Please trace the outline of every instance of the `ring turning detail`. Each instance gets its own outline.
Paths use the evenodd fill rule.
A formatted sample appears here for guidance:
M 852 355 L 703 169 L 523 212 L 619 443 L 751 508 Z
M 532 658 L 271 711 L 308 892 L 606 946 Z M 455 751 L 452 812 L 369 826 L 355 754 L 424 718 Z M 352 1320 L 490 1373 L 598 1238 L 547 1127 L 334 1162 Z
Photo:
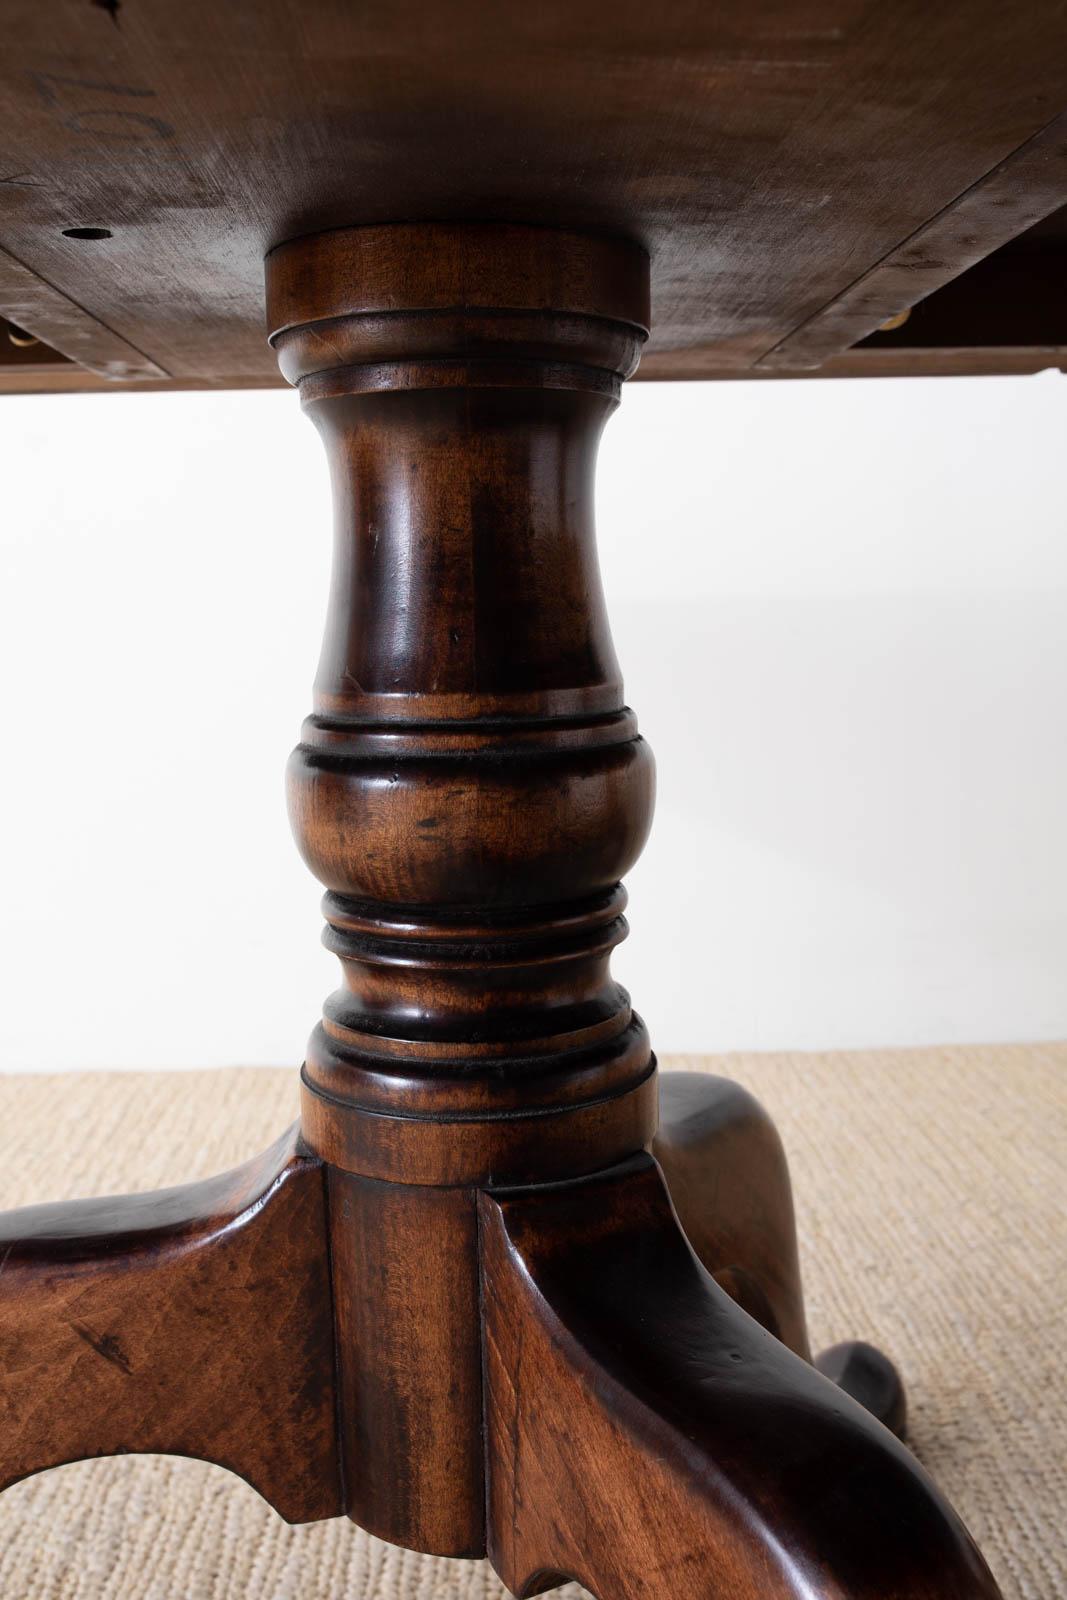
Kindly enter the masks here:
M 649 331 L 649 263 L 638 245 L 608 236 L 521 226 L 432 223 L 344 229 L 282 243 L 266 260 L 270 343 L 325 444 L 335 501 L 335 566 L 313 707 L 287 771 L 291 819 L 304 860 L 325 888 L 326 941 L 343 973 L 306 1050 L 300 1125 L 258 1164 L 184 1190 L 28 1210 L 0 1219 L 0 1340 L 5 1406 L 0 1482 L 83 1456 L 149 1449 L 200 1455 L 242 1474 L 290 1521 L 347 1514 L 377 1536 L 431 1553 L 489 1558 L 520 1597 L 573 1576 L 607 1600 L 995 1600 L 997 1589 L 965 1529 L 903 1444 L 904 1392 L 891 1364 L 868 1345 L 841 1346 L 810 1361 L 788 1174 L 774 1125 L 745 1091 L 718 1078 L 658 1073 L 646 1029 L 609 965 L 626 932 L 624 879 L 652 823 L 655 766 L 624 698 L 598 573 L 592 506 L 597 442 Z

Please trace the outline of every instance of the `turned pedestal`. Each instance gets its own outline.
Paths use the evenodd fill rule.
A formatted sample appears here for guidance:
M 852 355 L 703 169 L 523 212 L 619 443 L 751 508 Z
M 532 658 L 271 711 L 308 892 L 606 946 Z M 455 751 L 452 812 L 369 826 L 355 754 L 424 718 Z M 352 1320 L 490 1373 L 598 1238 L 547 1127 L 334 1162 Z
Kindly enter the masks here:
M 266 262 L 270 340 L 327 448 L 336 508 L 334 579 L 314 705 L 288 769 L 293 829 L 309 867 L 325 886 L 326 941 L 344 976 L 307 1048 L 301 1124 L 261 1161 L 216 1181 L 154 1195 L 33 1209 L 1 1219 L 2 1481 L 74 1458 L 136 1449 L 194 1454 L 240 1472 L 290 1521 L 346 1514 L 380 1537 L 432 1553 L 489 1557 L 516 1595 L 576 1576 L 603 1600 L 984 1600 L 997 1592 L 970 1538 L 901 1442 L 904 1401 L 893 1367 L 867 1345 L 842 1346 L 810 1364 L 788 1178 L 774 1126 L 742 1089 L 711 1077 L 657 1076 L 647 1032 L 609 968 L 625 929 L 623 879 L 651 825 L 655 769 L 624 697 L 601 594 L 592 520 L 598 436 L 638 358 L 649 323 L 647 258 L 627 241 L 513 226 L 394 226 L 336 231 L 284 244 Z

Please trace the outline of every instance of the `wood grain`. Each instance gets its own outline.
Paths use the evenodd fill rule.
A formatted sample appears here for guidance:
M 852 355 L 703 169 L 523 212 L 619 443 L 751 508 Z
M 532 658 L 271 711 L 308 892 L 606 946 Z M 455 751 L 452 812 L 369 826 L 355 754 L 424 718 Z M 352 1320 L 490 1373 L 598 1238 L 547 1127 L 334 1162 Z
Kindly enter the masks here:
M 346 1513 L 362 1527 L 392 1542 L 435 1554 L 479 1557 L 485 1550 L 485 1506 L 478 1245 L 476 1195 L 470 1190 L 376 1182 L 335 1171 L 330 1180 L 331 1233 L 337 1300 L 340 1392 L 344 1444 Z
M 0 305 L 6 318 L 28 332 L 36 334 L 48 344 L 86 371 L 106 380 L 165 379 L 168 375 L 158 364 L 6 251 L 0 249 Z
M 876 331 L 885 320 L 915 304 L 1059 208 L 1067 191 L 1067 115 L 1060 115 L 922 227 L 760 359 L 760 368 L 781 370 L 812 369 Z M 997 301 L 990 306 L 972 307 L 969 322 L 976 343 L 982 327 L 997 316 Z
M 734 0 L 712 7 L 676 0 L 651 8 L 641 0 L 591 4 L 542 3 L 405 0 L 385 8 L 283 3 L 138 0 L 115 13 L 85 0 L 7 0 L 0 80 L 0 246 L 175 380 L 260 384 L 274 377 L 261 329 L 262 260 L 270 248 L 297 234 L 404 219 L 533 223 L 627 235 L 653 256 L 653 357 L 660 377 L 693 371 L 687 352 L 707 349 L 706 371 L 747 371 L 964 196 L 984 229 L 1004 206 L 975 188 L 1067 107 L 1067 17 L 1057 0 L 1007 8 L 990 0 L 900 0 L 881 8 L 853 0 Z M 938 242 L 947 272 L 973 259 L 969 226 Z M 35 331 L 63 350 L 61 322 L 43 314 Z M 113 237 L 95 243 L 66 238 L 69 228 L 106 227 Z
M 790 1192 L 781 1144 L 765 1113 L 735 1085 L 684 1077 L 666 1086 L 658 1136 L 656 1066 L 646 1030 L 609 965 L 627 930 L 621 881 L 647 838 L 654 798 L 654 765 L 624 698 L 596 564 L 592 489 L 598 438 L 640 353 L 649 320 L 648 257 L 631 239 L 486 222 L 376 226 L 287 242 L 267 259 L 271 344 L 324 440 L 335 496 L 335 564 L 314 705 L 288 769 L 291 815 L 304 859 L 325 886 L 326 939 L 344 974 L 307 1048 L 301 1129 L 238 1174 L 150 1196 L 40 1208 L 0 1219 L 0 1483 L 75 1457 L 145 1449 L 197 1454 L 241 1472 L 288 1518 L 349 1514 L 381 1537 L 431 1552 L 491 1557 L 516 1595 L 574 1575 L 605 1600 L 997 1600 L 994 1585 L 961 1524 L 875 1413 L 903 1426 L 900 1380 L 878 1352 L 852 1345 L 809 1365 Z M 122 114 L 164 141 L 162 109 Z
M 290 1522 L 334 1516 L 341 1510 L 333 1377 L 333 1338 L 322 1168 L 297 1148 L 294 1129 L 258 1160 L 218 1178 L 153 1193 L 37 1206 L 0 1216 L 0 1487 L 47 1467 L 87 1457 L 133 1452 L 178 1453 L 213 1461 L 246 1479 Z
M 660 1120 L 652 1148 L 688 1243 L 718 1286 L 759 1323 L 802 1359 L 811 1360 L 804 1308 L 791 1185 L 783 1144 L 770 1117 L 750 1093 L 729 1080 L 697 1073 L 673 1072 L 660 1075 Z M 907 1417 L 906 1397 L 899 1373 L 885 1354 L 863 1342 L 849 1340 L 819 1354 L 814 1365 L 899 1437 L 904 1435 Z
M 995 1600 L 999 1592 L 967 1533 L 910 1453 L 862 1408 L 740 1310 L 700 1266 L 681 1233 L 655 1164 L 645 1155 L 600 1176 L 566 1185 L 482 1197 L 491 1560 L 511 1592 L 522 1597 L 573 1576 L 604 1600 L 844 1600 Z
M 651 821 L 654 763 L 623 697 L 600 585 L 593 524 L 593 480 L 598 437 L 639 354 L 648 318 L 648 260 L 632 243 L 579 233 L 483 224 L 469 230 L 441 225 L 353 229 L 285 244 L 268 258 L 268 318 L 275 352 L 325 441 L 335 493 L 335 570 L 313 708 L 289 767 L 290 816 L 306 863 L 326 887 L 327 946 L 340 957 L 345 986 L 329 999 L 304 1063 L 304 1134 L 330 1165 L 363 1177 L 434 1187 L 567 1175 L 608 1164 L 648 1141 L 656 1109 L 648 1035 L 610 971 L 611 953 L 626 933 L 620 879 L 641 851 Z
M 596 565 L 592 484 L 599 435 L 637 358 L 648 323 L 648 257 L 628 241 L 512 225 L 427 225 L 350 229 L 284 244 L 267 259 L 271 344 L 327 448 L 335 500 L 335 569 L 313 705 L 288 771 L 291 819 L 304 859 L 325 887 L 326 945 L 340 960 L 344 986 L 328 1000 L 303 1064 L 302 1133 L 328 1167 L 347 1513 L 387 1540 L 449 1555 L 485 1550 L 477 1188 L 505 1181 L 542 1181 L 594 1170 L 644 1147 L 656 1124 L 655 1070 L 647 1033 L 609 967 L 626 930 L 621 878 L 641 850 L 651 820 L 654 764 L 624 698 Z
M 790 1180 L 781 1141 L 770 1118 L 754 1098 L 737 1084 L 700 1074 L 673 1072 L 660 1077 L 660 1123 L 652 1149 L 661 1168 L 687 1238 L 703 1264 L 727 1292 L 797 1354 L 809 1360 Z

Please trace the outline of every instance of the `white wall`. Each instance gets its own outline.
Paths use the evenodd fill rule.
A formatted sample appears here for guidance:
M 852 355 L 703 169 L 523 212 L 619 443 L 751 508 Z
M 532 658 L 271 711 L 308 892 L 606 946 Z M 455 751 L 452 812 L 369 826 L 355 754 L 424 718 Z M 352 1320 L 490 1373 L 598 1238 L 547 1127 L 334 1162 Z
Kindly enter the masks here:
M 599 508 L 603 570 L 630 698 L 659 757 L 660 795 L 654 838 L 631 880 L 633 935 L 615 962 L 663 1049 L 823 1047 L 1067 1035 L 1067 737 L 1067 514 L 1063 484 L 1065 384 L 1048 375 L 1030 379 L 631 386 L 602 448 Z M 2 399 L 0 407 L 4 521 L 0 542 L 0 1065 L 6 1070 L 295 1062 L 337 969 L 319 945 L 318 893 L 288 838 L 281 769 L 309 704 L 327 581 L 329 506 L 319 443 L 291 393 Z

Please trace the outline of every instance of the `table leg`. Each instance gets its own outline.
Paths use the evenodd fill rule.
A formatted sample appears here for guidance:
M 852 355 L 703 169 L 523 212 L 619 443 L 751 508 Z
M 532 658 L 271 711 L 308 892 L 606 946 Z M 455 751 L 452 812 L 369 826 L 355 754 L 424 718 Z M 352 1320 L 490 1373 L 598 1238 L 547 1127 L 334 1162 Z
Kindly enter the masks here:
M 648 262 L 638 246 L 604 237 L 501 224 L 352 228 L 291 241 L 267 258 L 271 342 L 326 445 L 337 508 L 334 580 L 313 709 L 289 768 L 291 815 L 304 858 L 325 886 L 326 940 L 344 975 L 307 1047 L 300 1140 L 261 1175 L 101 1211 L 61 1208 L 45 1222 L 4 1221 L 16 1277 L 0 1278 L 5 1398 L 34 1445 L 0 1443 L 7 1478 L 74 1455 L 166 1447 L 225 1461 L 257 1483 L 287 1516 L 344 1512 L 381 1537 L 437 1554 L 490 1555 L 515 1592 L 529 1592 L 561 1573 L 584 1578 L 601 1598 L 795 1596 L 797 1600 L 993 1600 L 996 1590 L 965 1532 L 911 1456 L 847 1391 L 899 1430 L 904 1400 L 891 1366 L 866 1346 L 831 1352 L 824 1376 L 809 1365 L 787 1173 L 774 1129 L 744 1092 L 714 1080 L 667 1081 L 657 1136 L 658 1084 L 648 1036 L 608 963 L 626 928 L 621 879 L 640 853 L 652 817 L 654 765 L 623 697 L 599 582 L 593 525 L 595 448 L 648 329 Z M 24 1352 L 58 1314 L 66 1331 L 32 1368 Z M 248 1422 L 229 1434 L 219 1420 L 235 1380 Z
M 250 1482 L 290 1522 L 332 1517 L 341 1511 L 323 1168 L 300 1149 L 295 1128 L 260 1158 L 223 1177 L 152 1193 L 36 1206 L 0 1216 L 0 1489 L 40 1469 L 98 1455 L 155 1452 L 197 1456 L 229 1468 Z

